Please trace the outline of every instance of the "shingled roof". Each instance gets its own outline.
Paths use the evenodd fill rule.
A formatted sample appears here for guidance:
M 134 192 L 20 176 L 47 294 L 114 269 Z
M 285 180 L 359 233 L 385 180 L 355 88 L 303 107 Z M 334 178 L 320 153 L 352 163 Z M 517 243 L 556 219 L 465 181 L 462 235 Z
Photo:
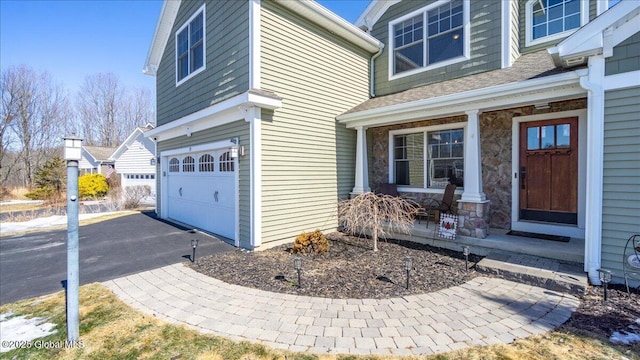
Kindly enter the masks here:
M 433 98 L 485 88 L 550 76 L 574 70 L 556 67 L 552 58 L 546 50 L 523 55 L 509 68 L 499 69 L 464 77 L 426 85 L 410 89 L 397 93 L 372 98 L 356 106 L 343 114 L 348 114 L 422 100 Z
M 96 161 L 107 161 L 116 149 L 115 147 L 109 147 L 89 146 L 83 146 L 83 148 L 93 156 Z

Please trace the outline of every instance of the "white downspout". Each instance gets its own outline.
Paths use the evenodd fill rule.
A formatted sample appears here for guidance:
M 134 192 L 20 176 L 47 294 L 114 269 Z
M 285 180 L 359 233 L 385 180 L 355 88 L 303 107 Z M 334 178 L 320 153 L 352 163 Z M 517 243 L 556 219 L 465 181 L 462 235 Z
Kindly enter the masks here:
M 598 269 L 601 265 L 603 186 L 604 131 L 604 91 L 602 85 L 604 80 L 605 60 L 603 55 L 590 56 L 588 63 L 588 75 L 580 77 L 580 85 L 588 91 L 587 109 L 588 113 L 587 120 L 588 125 L 587 132 L 587 145 L 586 194 L 585 239 L 585 270 L 588 274 L 590 282 L 595 285 L 600 285 Z
M 370 96 L 371 98 L 375 97 L 375 59 L 381 55 L 383 53 L 384 49 L 384 44 L 382 44 L 379 50 L 376 54 L 371 57 L 370 62 Z

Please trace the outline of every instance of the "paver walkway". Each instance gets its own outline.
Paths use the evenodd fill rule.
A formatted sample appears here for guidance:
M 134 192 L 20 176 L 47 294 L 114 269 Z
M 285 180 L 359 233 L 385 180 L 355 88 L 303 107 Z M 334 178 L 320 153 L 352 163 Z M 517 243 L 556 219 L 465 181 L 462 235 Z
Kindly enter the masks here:
M 425 294 L 386 299 L 330 299 L 275 293 L 228 284 L 194 271 L 181 263 L 109 281 L 105 283 L 119 298 L 140 311 L 174 323 L 186 324 L 201 331 L 240 340 L 254 341 L 276 348 L 317 353 L 388 354 L 400 355 L 440 353 L 470 346 L 512 342 L 516 339 L 546 332 L 565 322 L 579 305 L 579 300 L 573 296 L 496 278 L 476 278 L 460 286 Z

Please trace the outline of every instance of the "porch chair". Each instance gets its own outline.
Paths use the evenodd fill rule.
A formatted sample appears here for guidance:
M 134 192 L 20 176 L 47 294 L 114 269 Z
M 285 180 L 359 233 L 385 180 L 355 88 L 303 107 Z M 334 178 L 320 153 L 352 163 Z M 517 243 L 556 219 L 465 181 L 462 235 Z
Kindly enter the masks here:
M 447 213 L 451 214 L 458 213 L 453 205 L 453 200 L 456 188 L 456 184 L 447 184 L 445 191 L 443 195 L 442 200 L 439 201 L 435 199 L 429 199 L 424 202 L 422 206 L 423 212 L 418 214 L 422 217 L 427 217 L 427 227 L 428 229 L 429 219 L 433 217 L 434 225 L 436 221 L 436 215 L 443 213 Z

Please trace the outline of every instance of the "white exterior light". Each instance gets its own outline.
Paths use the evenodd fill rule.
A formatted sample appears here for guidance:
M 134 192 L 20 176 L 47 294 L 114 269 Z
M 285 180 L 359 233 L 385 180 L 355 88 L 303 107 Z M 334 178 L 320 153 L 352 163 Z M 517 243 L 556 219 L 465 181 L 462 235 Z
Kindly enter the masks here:
M 73 161 L 73 160 L 77 161 L 81 160 L 82 156 L 82 139 L 71 135 L 73 136 L 64 137 L 64 159 L 68 161 Z

